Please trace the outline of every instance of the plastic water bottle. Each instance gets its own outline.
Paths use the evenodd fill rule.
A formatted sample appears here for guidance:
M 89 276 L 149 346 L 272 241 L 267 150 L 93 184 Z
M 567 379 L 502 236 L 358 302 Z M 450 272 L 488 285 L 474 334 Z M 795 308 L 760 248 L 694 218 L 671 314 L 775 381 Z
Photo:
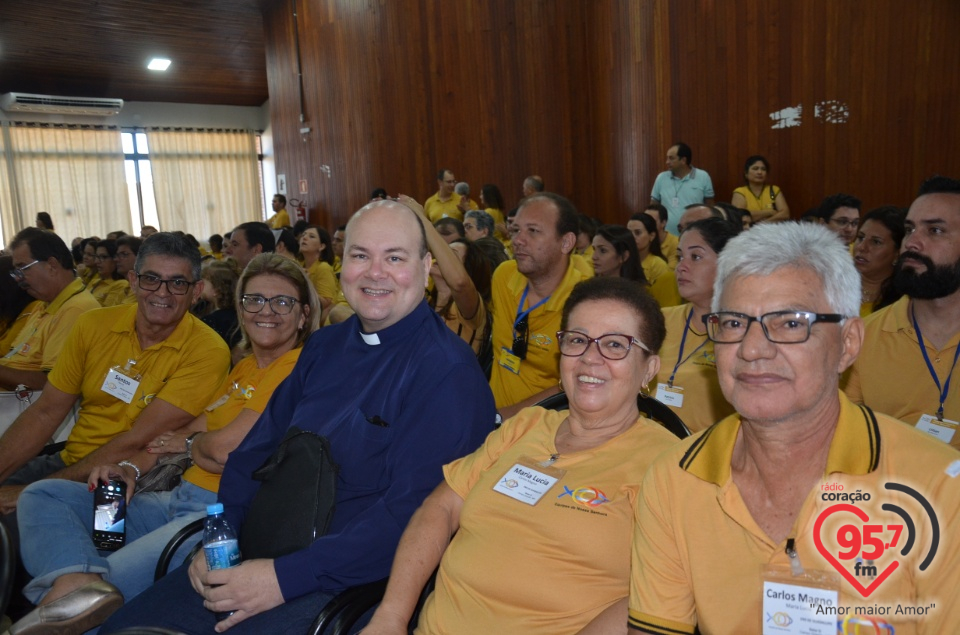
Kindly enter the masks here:
M 208 570 L 212 570 L 230 568 L 241 563 L 241 556 L 236 533 L 223 516 L 224 509 L 222 503 L 216 503 L 207 507 L 207 516 L 205 520 L 203 538 L 203 547 Z M 232 615 L 232 611 L 228 613 L 216 613 L 217 621 L 221 621 Z

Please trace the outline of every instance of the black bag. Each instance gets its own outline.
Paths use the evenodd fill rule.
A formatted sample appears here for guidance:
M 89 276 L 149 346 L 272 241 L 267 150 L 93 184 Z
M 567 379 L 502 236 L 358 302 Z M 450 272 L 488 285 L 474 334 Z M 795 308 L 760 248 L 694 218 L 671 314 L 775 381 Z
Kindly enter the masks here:
M 244 559 L 259 558 L 274 558 L 301 550 L 326 533 L 334 513 L 336 485 L 339 467 L 331 458 L 329 442 L 325 437 L 291 426 L 272 456 L 252 474 L 252 478 L 262 483 L 251 504 L 240 532 L 239 540 L 241 553 Z

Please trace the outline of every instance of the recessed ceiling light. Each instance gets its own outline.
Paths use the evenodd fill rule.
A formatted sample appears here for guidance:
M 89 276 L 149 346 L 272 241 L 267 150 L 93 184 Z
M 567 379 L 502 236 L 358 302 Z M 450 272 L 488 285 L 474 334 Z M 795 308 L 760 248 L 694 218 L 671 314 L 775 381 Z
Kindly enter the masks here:
M 162 58 L 153 58 L 149 63 L 147 67 L 148 69 L 158 71 L 165 71 L 171 65 L 171 60 Z

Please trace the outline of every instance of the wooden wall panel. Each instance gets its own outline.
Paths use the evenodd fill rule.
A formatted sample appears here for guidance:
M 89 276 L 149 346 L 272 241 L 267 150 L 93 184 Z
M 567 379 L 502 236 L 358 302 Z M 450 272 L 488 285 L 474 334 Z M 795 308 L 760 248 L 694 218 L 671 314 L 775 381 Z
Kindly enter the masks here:
M 718 200 L 726 200 L 741 182 L 743 160 L 752 153 L 765 154 L 772 163 L 772 180 L 781 185 L 796 215 L 828 194 L 843 190 L 860 196 L 868 207 L 889 203 L 908 205 L 921 179 L 936 172 L 960 176 L 960 154 L 954 151 L 960 128 L 955 112 L 960 90 L 960 4 L 951 0 L 840 2 L 829 0 L 457 0 L 296 0 L 303 70 L 305 122 L 300 124 L 292 0 L 263 0 L 268 75 L 277 166 L 294 191 L 299 178 L 308 180 L 307 204 L 315 221 L 331 225 L 343 223 L 377 185 L 424 199 L 435 191 L 435 170 L 447 166 L 477 191 L 483 182 L 497 183 L 512 207 L 524 175 L 540 173 L 550 189 L 569 195 L 582 210 L 609 222 L 621 221 L 645 203 L 668 146 L 679 138 L 694 147 L 694 163 L 712 173 Z M 814 115 L 817 103 L 838 100 L 850 113 L 845 123 L 827 123 Z M 801 126 L 775 130 L 769 114 L 801 104 Z

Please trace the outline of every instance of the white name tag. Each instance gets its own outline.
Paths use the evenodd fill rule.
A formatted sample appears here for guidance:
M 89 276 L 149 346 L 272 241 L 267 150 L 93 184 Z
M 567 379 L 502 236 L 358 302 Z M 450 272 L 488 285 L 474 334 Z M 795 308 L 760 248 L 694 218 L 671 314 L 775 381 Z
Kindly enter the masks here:
M 534 505 L 549 491 L 559 478 L 520 463 L 515 463 L 492 489 L 496 491 L 528 505 Z
M 958 426 L 958 422 L 945 419 L 941 422 L 934 415 L 924 414 L 916 424 L 916 428 L 944 442 L 949 444 L 953 438 Z
M 682 408 L 684 396 L 682 387 L 674 386 L 672 387 L 664 383 L 658 383 L 656 394 L 656 399 L 669 406 Z
M 835 635 L 837 631 L 837 610 L 840 594 L 835 590 L 764 580 L 763 595 L 762 635 Z M 816 608 L 818 604 L 833 611 L 823 611 L 818 616 Z
M 111 369 L 108 373 L 101 388 L 104 392 L 113 396 L 128 404 L 132 402 L 134 398 L 140 382 L 136 379 L 125 375 L 117 369 Z

